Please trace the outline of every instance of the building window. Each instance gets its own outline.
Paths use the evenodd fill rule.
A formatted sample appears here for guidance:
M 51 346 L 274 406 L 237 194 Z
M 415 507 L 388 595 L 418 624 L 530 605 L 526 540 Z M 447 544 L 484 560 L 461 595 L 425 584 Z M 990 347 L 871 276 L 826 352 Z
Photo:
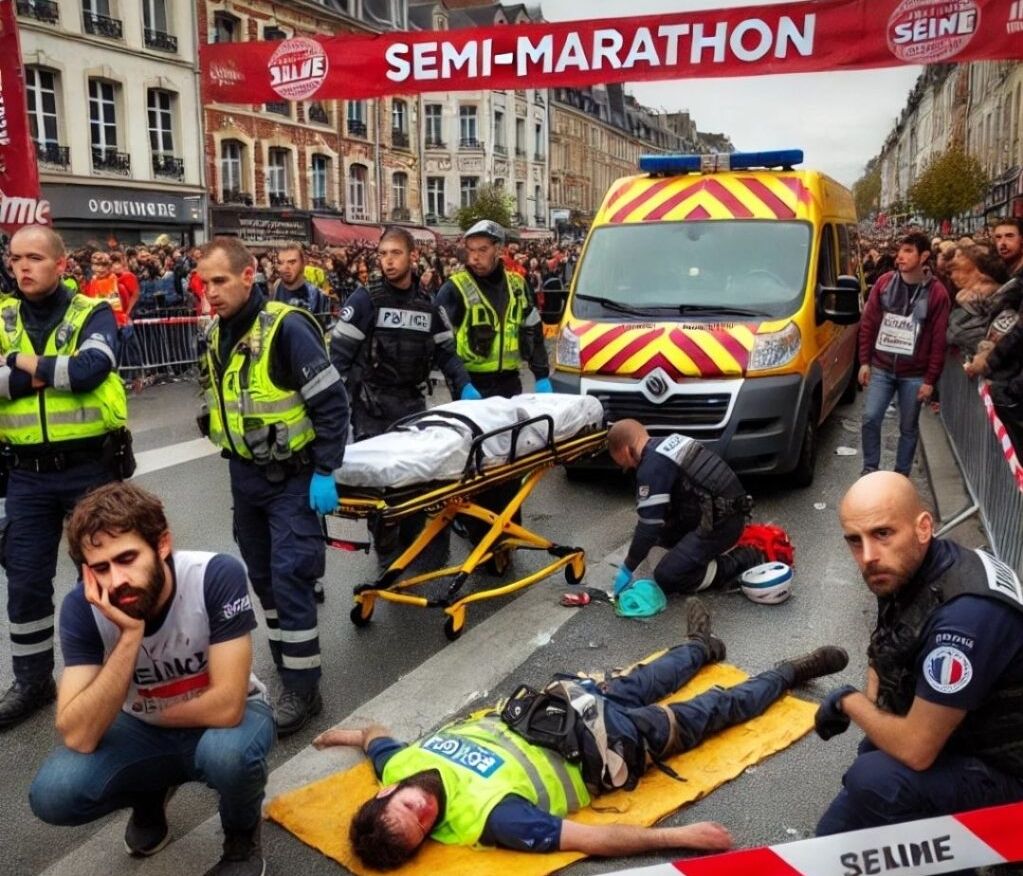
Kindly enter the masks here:
M 469 207 L 475 202 L 478 190 L 479 178 L 475 176 L 461 177 L 460 184 L 460 205 L 463 207 Z
M 408 221 L 411 217 L 407 204 L 408 186 L 408 175 L 404 172 L 395 172 L 392 176 L 392 219 L 396 221 Z
M 459 126 L 460 146 L 466 148 L 478 148 L 480 144 L 478 138 L 477 109 L 475 106 L 459 106 Z
M 166 91 L 155 89 L 149 89 L 147 97 L 148 120 L 153 169 L 155 176 L 183 179 L 184 174 L 183 160 L 174 155 L 173 114 L 175 95 Z
M 110 0 L 82 0 L 84 31 L 89 34 L 119 40 L 123 38 L 122 20 L 112 17 Z
M 243 191 L 243 176 L 246 153 L 246 146 L 238 140 L 226 140 L 221 143 L 220 157 L 221 171 L 221 199 L 223 203 L 238 203 L 252 205 L 252 195 Z
M 540 185 L 534 187 L 535 225 L 542 226 L 546 225 L 546 220 L 542 189 Z
M 366 101 L 362 100 L 358 101 L 348 101 L 347 108 L 347 129 L 350 136 L 366 137 L 367 132 L 366 115 L 367 117 Z
M 211 36 L 211 43 L 242 42 L 242 28 L 240 19 L 225 12 L 214 12 L 213 23 L 213 30 Z
M 349 169 L 348 192 L 348 205 L 351 218 L 365 218 L 367 199 L 367 189 L 368 169 L 365 165 L 353 164 Z
M 494 115 L 494 150 L 496 154 L 507 155 L 507 149 L 504 131 L 504 112 L 495 110 Z
M 30 135 L 35 142 L 42 145 L 57 144 L 58 138 L 58 124 L 56 94 L 56 77 L 53 72 L 32 67 L 25 67 L 25 73 Z
M 408 111 L 407 104 L 404 100 L 396 99 L 392 103 L 392 129 L 396 132 L 408 133 Z
M 516 224 L 521 225 L 525 225 L 525 186 L 523 182 L 516 182 Z
M 425 121 L 425 145 L 428 147 L 444 147 L 442 128 L 442 115 L 443 107 L 439 104 L 427 104 L 424 109 Z
M 544 160 L 545 154 L 545 147 L 543 133 L 543 127 L 541 123 L 536 123 L 534 127 L 534 159 L 538 161 Z
M 437 220 L 445 218 L 446 203 L 445 186 L 445 177 L 427 177 L 427 214 Z
M 289 193 L 289 162 L 290 154 L 289 150 L 282 148 L 269 148 L 266 172 L 266 187 L 270 206 L 293 206 Z
M 312 205 L 314 209 L 325 209 L 331 206 L 328 195 L 331 159 L 323 154 L 313 154 L 311 162 L 311 193 Z
M 526 153 L 525 128 L 525 118 L 516 118 L 515 133 L 515 141 L 516 157 L 525 157 Z
M 166 0 L 142 0 L 143 4 L 144 30 L 144 40 L 146 47 L 159 50 L 176 53 L 178 48 L 176 36 L 171 35 L 167 12 Z
M 307 120 L 311 123 L 329 125 L 330 121 L 327 109 L 321 101 L 313 101 L 308 104 L 306 112 Z
M 49 24 L 59 24 L 59 7 L 56 0 L 18 0 L 16 7 L 17 15 L 33 18 L 37 21 L 45 22 Z
M 113 83 L 97 79 L 90 79 L 88 88 L 89 96 L 90 134 L 93 169 L 126 174 L 130 174 L 130 159 L 128 155 L 118 152 L 116 105 L 117 90 L 118 86 Z

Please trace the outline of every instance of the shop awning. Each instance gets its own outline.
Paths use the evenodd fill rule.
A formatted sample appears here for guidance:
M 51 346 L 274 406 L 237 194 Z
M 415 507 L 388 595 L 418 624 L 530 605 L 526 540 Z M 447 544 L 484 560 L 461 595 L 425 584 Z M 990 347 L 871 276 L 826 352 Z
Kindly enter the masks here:
M 430 229 L 422 226 L 403 226 L 413 237 L 417 243 L 434 244 L 438 243 L 438 235 Z
M 553 239 L 553 231 L 546 229 L 522 229 L 517 232 L 518 238 L 525 240 L 549 240 Z
M 367 243 L 375 245 L 379 240 L 382 232 L 380 226 L 375 225 L 347 223 L 339 219 L 313 217 L 312 221 L 315 241 L 321 245 L 343 245 L 355 243 Z

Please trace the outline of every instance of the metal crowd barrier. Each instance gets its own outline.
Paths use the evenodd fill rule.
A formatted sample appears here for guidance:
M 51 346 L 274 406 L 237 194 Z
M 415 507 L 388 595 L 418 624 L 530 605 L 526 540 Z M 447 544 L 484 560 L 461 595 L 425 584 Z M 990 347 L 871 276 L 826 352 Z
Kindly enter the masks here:
M 198 339 L 201 323 L 208 318 L 196 316 L 190 307 L 161 309 L 155 316 L 134 320 L 131 324 L 131 330 L 122 336 L 119 367 L 119 373 L 127 380 L 146 384 L 194 378 L 198 357 Z
M 1023 494 L 1005 457 L 1002 445 L 994 433 L 975 380 L 968 379 L 958 358 L 950 356 L 939 381 L 940 397 L 940 414 L 973 504 L 943 525 L 941 530 L 946 531 L 974 514 L 978 514 L 997 557 L 1023 574 Z

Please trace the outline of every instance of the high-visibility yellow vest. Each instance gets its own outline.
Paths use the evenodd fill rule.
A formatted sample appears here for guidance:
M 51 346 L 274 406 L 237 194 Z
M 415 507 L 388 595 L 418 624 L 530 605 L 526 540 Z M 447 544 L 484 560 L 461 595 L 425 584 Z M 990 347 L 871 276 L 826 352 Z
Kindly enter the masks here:
M 303 273 L 304 279 L 323 291 L 328 291 L 329 287 L 326 273 L 323 268 L 315 265 L 308 264 L 304 266 Z
M 0 399 L 0 441 L 20 446 L 69 441 L 98 437 L 125 426 L 127 421 L 127 402 L 122 381 L 114 366 L 100 385 L 89 391 L 70 392 L 66 364 L 58 361 L 54 379 L 57 386 L 47 386 L 30 395 L 17 399 Z M 106 303 L 77 293 L 71 296 L 63 318 L 46 339 L 43 355 L 50 357 L 73 357 L 90 341 L 81 339 L 82 329 L 96 308 Z M 14 295 L 0 300 L 0 358 L 14 352 L 35 355 L 35 350 L 22 321 L 20 309 L 21 299 Z M 114 351 L 108 350 L 110 357 L 116 356 Z
M 589 804 L 590 798 L 583 780 L 580 766 L 569 762 L 552 750 L 531 744 L 508 728 L 496 714 L 487 715 L 446 726 L 430 736 L 392 755 L 385 765 L 382 775 L 384 785 L 394 784 L 411 775 L 426 770 L 438 770 L 447 796 L 443 819 L 432 829 L 431 838 L 446 844 L 473 845 L 478 841 L 495 806 L 510 795 L 517 795 L 555 816 L 562 817 Z
M 519 338 L 524 315 L 529 308 L 523 277 L 505 270 L 508 293 L 508 301 L 503 320 L 480 289 L 474 277 L 467 270 L 451 275 L 450 279 L 461 295 L 466 316 L 456 330 L 456 350 L 469 372 L 492 373 L 518 370 L 521 360 Z
M 281 388 L 274 384 L 270 374 L 271 352 L 275 336 L 284 317 L 293 313 L 310 320 L 319 335 L 322 331 L 311 316 L 303 310 L 278 302 L 269 301 L 265 304 L 245 336 L 238 341 L 221 372 L 218 356 L 220 320 L 215 318 L 206 334 L 205 350 L 200 362 L 202 381 L 210 416 L 209 438 L 216 445 L 238 456 L 261 464 L 285 460 L 311 442 L 316 436 L 303 399 L 298 391 Z

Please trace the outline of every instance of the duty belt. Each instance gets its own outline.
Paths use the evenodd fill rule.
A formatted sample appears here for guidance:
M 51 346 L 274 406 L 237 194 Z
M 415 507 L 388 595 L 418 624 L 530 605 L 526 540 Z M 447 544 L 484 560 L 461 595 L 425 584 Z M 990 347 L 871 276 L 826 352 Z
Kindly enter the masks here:
M 29 450 L 18 450 L 9 445 L 3 449 L 3 456 L 9 468 L 37 473 L 50 473 L 63 471 L 85 464 L 102 461 L 103 455 L 102 446 L 97 446 L 93 448 L 62 451 L 36 452 Z

